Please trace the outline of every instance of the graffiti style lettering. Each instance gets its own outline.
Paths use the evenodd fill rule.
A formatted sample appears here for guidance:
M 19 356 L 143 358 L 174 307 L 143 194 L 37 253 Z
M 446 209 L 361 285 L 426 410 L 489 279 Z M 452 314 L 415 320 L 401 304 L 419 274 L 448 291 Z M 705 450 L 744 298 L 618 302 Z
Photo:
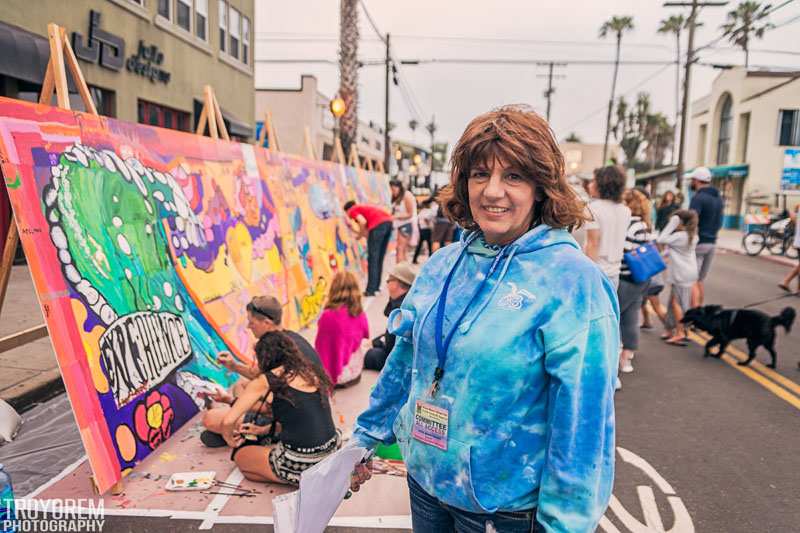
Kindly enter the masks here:
M 322 308 L 326 294 L 327 283 L 325 279 L 320 277 L 309 294 L 303 297 L 299 302 L 300 320 L 303 327 L 307 325 L 318 316 Z
M 123 316 L 113 323 L 100 339 L 101 356 L 113 395 L 118 407 L 125 405 L 140 392 L 156 386 L 164 381 L 170 373 L 192 356 L 192 351 L 185 325 L 181 317 L 170 313 L 137 312 Z

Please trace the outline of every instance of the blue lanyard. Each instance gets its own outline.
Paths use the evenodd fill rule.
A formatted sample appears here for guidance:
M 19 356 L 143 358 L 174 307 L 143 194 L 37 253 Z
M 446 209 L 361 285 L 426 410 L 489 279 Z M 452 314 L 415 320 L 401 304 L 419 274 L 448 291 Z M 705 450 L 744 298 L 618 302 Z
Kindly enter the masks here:
M 445 337 L 443 334 L 443 326 L 447 296 L 453 276 L 465 254 L 460 255 L 456 263 L 449 273 L 445 281 L 441 295 L 437 303 L 437 310 L 435 322 L 435 342 L 438 360 L 438 364 L 435 370 L 433 382 L 431 388 L 431 396 L 435 396 L 438 391 L 440 383 L 444 375 L 444 370 L 447 357 L 447 353 L 455 333 L 459 325 L 493 273 L 503 254 L 502 250 L 494 260 L 488 272 L 458 317 L 454 322 L 450 331 Z

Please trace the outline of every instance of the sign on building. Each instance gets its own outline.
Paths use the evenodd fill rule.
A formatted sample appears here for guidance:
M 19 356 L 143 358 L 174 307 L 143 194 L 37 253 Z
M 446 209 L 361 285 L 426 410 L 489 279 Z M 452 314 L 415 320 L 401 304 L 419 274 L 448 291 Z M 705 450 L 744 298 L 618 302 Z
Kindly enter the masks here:
M 788 191 L 800 191 L 800 149 L 796 148 L 786 148 L 784 154 L 784 162 L 781 180 L 781 190 Z

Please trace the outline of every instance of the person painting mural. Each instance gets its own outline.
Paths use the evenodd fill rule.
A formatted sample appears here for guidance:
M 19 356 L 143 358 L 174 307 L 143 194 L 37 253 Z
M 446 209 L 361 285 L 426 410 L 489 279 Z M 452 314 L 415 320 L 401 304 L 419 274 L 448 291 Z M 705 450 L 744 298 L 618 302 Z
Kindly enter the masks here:
M 539 115 L 517 107 L 505 107 L 476 117 L 467 127 L 453 152 L 450 186 L 441 195 L 448 216 L 466 230 L 460 241 L 439 251 L 425 264 L 400 308 L 389 316 L 389 328 L 398 338 L 372 394 L 369 408 L 357 418 L 352 444 L 370 448 L 397 441 L 407 466 L 414 532 L 548 531 L 573 533 L 594 531 L 610 499 L 614 473 L 614 380 L 620 348 L 616 288 L 582 252 L 567 229 L 584 222 L 584 207 L 566 181 L 564 159 L 548 124 Z M 357 465 L 350 489 L 357 490 L 370 476 L 368 465 Z
M 381 280 L 384 259 L 393 228 L 393 219 L 391 215 L 379 207 L 363 204 L 357 204 L 353 201 L 349 201 L 342 206 L 348 217 L 358 225 L 359 237 L 367 237 L 368 282 L 364 295 L 368 297 L 373 296 L 379 291 Z

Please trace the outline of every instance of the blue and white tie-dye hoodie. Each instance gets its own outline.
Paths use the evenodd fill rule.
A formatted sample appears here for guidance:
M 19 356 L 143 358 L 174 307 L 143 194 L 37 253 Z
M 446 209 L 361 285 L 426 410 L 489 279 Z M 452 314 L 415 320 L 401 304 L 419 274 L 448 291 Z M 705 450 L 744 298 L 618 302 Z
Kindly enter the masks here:
M 609 501 L 613 484 L 615 447 L 613 388 L 619 353 L 618 308 L 616 292 L 610 282 L 582 252 L 568 232 L 540 225 L 505 247 L 493 257 L 480 245 L 477 233 L 466 233 L 459 242 L 438 251 L 424 266 L 400 308 L 390 315 L 390 329 L 398 338 L 371 396 L 369 408 L 358 418 L 353 437 L 355 444 L 371 448 L 381 443 L 398 442 L 410 475 L 430 494 L 446 504 L 471 512 L 517 511 L 537 507 L 537 519 L 548 532 L 593 532 Z M 437 361 L 435 342 L 436 304 L 450 270 L 456 268 L 448 291 L 443 332 L 448 333 L 482 280 L 491 271 L 488 281 L 458 326 L 449 349 L 439 392 L 432 401 L 429 394 Z M 447 451 L 419 442 L 411 436 L 417 399 L 449 409 L 449 430 Z

